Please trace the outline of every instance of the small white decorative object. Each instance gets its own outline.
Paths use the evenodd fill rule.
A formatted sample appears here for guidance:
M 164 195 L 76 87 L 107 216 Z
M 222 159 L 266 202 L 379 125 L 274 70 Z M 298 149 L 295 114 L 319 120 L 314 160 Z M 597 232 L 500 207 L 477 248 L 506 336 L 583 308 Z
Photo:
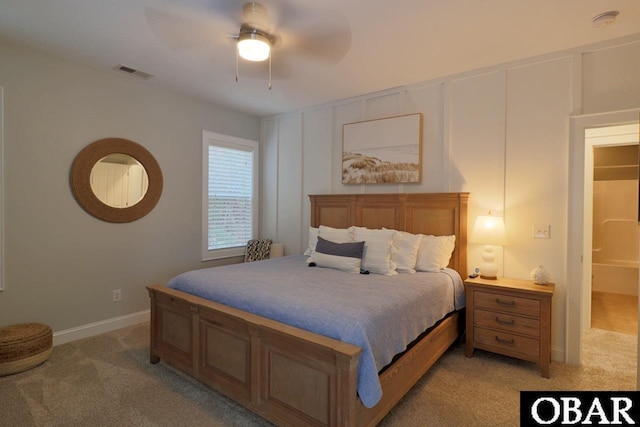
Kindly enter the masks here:
M 539 266 L 532 270 L 530 275 L 533 280 L 535 284 L 543 285 L 548 283 L 549 281 L 549 275 L 547 271 L 540 265 Z

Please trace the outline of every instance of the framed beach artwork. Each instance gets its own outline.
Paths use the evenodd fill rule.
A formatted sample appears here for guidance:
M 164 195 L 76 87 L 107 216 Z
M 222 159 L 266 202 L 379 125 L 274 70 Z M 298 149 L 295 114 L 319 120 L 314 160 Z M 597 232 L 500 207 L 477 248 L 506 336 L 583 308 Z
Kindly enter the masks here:
M 419 183 L 421 178 L 422 139 L 422 113 L 343 124 L 342 184 L 392 184 Z

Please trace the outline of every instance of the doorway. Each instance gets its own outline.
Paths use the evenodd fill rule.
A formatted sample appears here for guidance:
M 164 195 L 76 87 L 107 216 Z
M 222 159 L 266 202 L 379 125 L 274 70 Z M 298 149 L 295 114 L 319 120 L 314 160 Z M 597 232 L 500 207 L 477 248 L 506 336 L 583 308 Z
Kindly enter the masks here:
M 585 194 L 586 199 L 591 198 L 592 209 L 591 214 L 591 297 L 590 316 L 585 316 L 585 328 L 592 328 L 638 336 L 638 297 L 639 265 L 637 216 L 638 196 L 638 125 L 619 125 L 597 128 L 593 128 L 585 130 L 585 147 L 592 153 L 586 153 L 586 158 L 593 157 L 591 194 Z
M 584 340 L 584 325 L 590 325 L 591 294 L 592 222 L 592 199 L 586 196 L 592 193 L 593 156 L 587 156 L 593 151 L 586 148 L 585 135 L 587 129 L 627 124 L 639 125 L 640 108 L 626 110 L 573 116 L 570 122 L 569 185 L 567 260 L 566 326 L 565 345 L 565 362 L 577 365 L 583 363 L 582 344 Z M 636 384 L 640 387 L 640 381 Z
M 637 218 L 638 196 L 638 123 L 586 128 L 584 132 L 584 247 L 581 356 L 583 364 L 621 368 L 627 371 L 636 370 L 638 338 L 638 235 Z

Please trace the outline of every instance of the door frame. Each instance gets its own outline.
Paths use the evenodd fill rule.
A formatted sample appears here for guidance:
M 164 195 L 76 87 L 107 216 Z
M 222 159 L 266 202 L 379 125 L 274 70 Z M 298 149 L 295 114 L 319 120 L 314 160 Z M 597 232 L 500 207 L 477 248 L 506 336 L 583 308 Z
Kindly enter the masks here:
M 5 289 L 4 271 L 5 273 L 4 253 L 5 255 L 4 246 L 5 235 L 4 232 L 4 193 L 5 195 L 4 188 L 4 89 L 0 85 L 0 293 Z
M 585 179 L 586 172 L 585 141 L 585 129 L 591 128 L 638 123 L 640 115 L 640 108 L 626 110 L 574 116 L 570 118 L 569 178 L 568 223 L 567 258 L 566 328 L 565 333 L 565 363 L 580 365 L 582 359 L 581 352 L 584 319 L 585 301 L 589 297 L 590 283 L 590 267 L 586 261 L 591 259 L 591 247 L 587 248 L 586 244 L 591 244 L 591 239 L 585 239 L 585 212 L 587 199 L 592 199 L 585 197 L 586 184 Z

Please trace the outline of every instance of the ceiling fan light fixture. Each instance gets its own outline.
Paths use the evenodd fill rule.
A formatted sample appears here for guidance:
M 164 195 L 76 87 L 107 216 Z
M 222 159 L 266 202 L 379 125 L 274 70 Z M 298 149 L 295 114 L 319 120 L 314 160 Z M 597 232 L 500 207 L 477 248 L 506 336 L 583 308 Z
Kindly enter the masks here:
M 244 59 L 257 62 L 263 61 L 269 58 L 271 46 L 271 42 L 269 38 L 257 32 L 250 32 L 239 35 L 237 44 L 238 54 Z

